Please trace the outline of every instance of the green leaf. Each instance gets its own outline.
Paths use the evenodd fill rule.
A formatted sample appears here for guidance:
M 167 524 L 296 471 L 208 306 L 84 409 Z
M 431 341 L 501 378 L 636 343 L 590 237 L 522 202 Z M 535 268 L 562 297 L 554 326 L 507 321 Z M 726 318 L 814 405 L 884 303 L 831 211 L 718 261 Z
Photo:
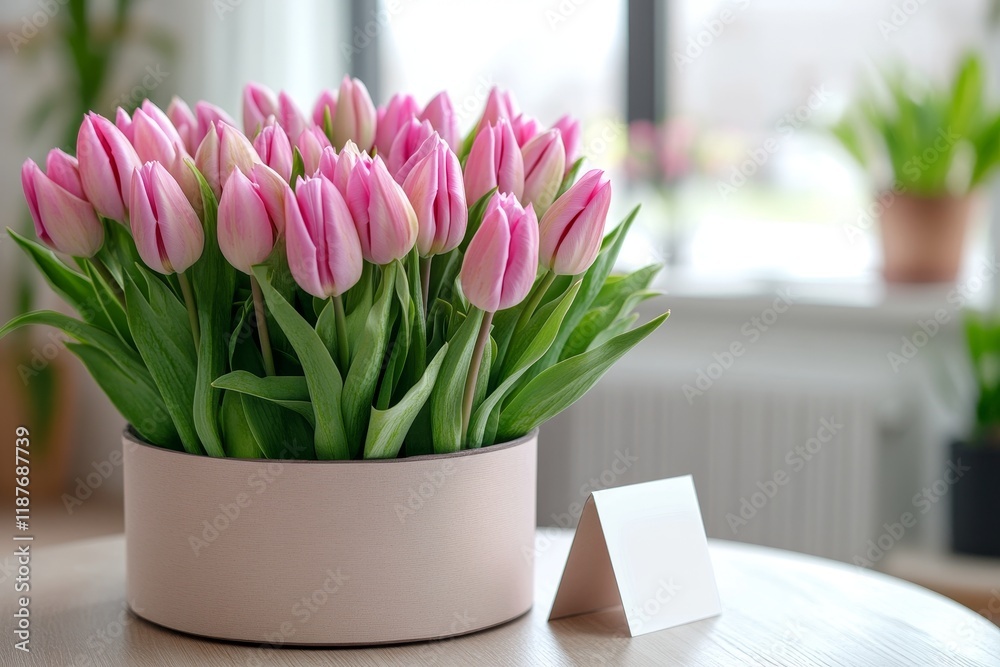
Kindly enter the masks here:
M 319 459 L 349 459 L 351 455 L 341 410 L 343 385 L 340 373 L 329 352 L 316 332 L 306 321 L 270 284 L 265 267 L 253 267 L 254 275 L 260 284 L 267 305 L 301 361 L 315 414 L 316 428 L 314 445 Z
M 641 290 L 624 297 L 621 301 L 609 303 L 601 307 L 591 309 L 577 326 L 566 343 L 560 356 L 560 361 L 584 352 L 593 346 L 593 342 L 619 318 L 629 313 L 640 302 L 659 295 L 657 291 Z
M 305 175 L 304 161 L 300 151 L 297 147 L 293 146 L 293 163 L 289 181 L 290 181 L 290 187 L 294 190 L 297 184 L 297 180 Z
M 115 331 L 125 344 L 135 348 L 135 344 L 128 325 L 127 315 L 122 305 L 118 300 L 113 289 L 103 277 L 99 275 L 90 262 L 83 262 L 83 266 L 90 283 L 96 301 L 101 307 L 105 315 Z
M 306 378 L 302 376 L 282 376 L 260 377 L 250 372 L 239 370 L 226 374 L 213 382 L 213 387 L 237 392 L 273 402 L 304 417 L 311 427 L 315 428 L 315 416 L 311 402 Z
M 426 402 L 434 387 L 441 367 L 447 354 L 448 347 L 446 343 L 432 360 L 418 382 L 413 385 L 396 405 L 387 410 L 373 409 L 370 418 L 364 451 L 365 458 L 393 458 L 397 456 L 411 425 Z
M 200 333 L 193 413 L 195 426 L 203 446 L 209 455 L 220 457 L 225 455 L 219 421 L 221 392 L 211 386 L 212 382 L 227 371 L 229 328 L 235 289 L 235 271 L 222 254 L 217 241 L 217 203 L 211 188 L 194 165 L 188 162 L 199 183 L 203 202 L 204 249 L 201 257 L 188 271 L 196 298 Z
M 181 442 L 173 422 L 157 389 L 148 373 L 130 373 L 123 370 L 108 354 L 97 347 L 88 344 L 67 342 L 66 347 L 79 358 L 100 388 L 119 412 L 144 440 L 166 449 L 181 449 Z
M 77 311 L 83 320 L 107 331 L 113 331 L 114 327 L 96 298 L 91 284 L 85 277 L 63 264 L 52 251 L 20 235 L 8 227 L 8 233 L 34 263 L 52 289 Z
M 337 338 L 335 308 L 332 299 L 328 299 L 318 316 L 315 329 L 320 338 L 323 342 L 331 356 L 336 359 L 338 353 L 337 346 Z
M 197 360 L 186 318 L 186 311 L 172 295 L 164 295 L 165 287 L 157 281 L 148 281 L 151 304 L 147 302 L 128 275 L 125 287 L 129 326 L 138 349 L 160 393 L 179 434 L 186 451 L 193 454 L 203 453 L 195 427 L 193 409 Z
M 275 402 L 271 402 L 245 394 L 241 394 L 242 403 L 247 422 L 263 457 L 270 459 L 314 459 L 315 455 L 313 430 L 309 422 L 298 414 L 288 414 L 285 409 Z
M 344 426 L 351 449 L 352 457 L 358 455 L 365 440 L 365 432 L 391 329 L 391 307 L 395 291 L 394 284 L 398 263 L 394 262 L 385 266 L 374 305 L 368 315 L 364 332 L 361 338 L 344 382 L 343 409 Z
M 486 443 L 485 437 L 491 415 L 497 412 L 497 408 L 523 374 L 527 370 L 544 355 L 555 339 L 561 326 L 562 322 L 578 293 L 580 286 L 578 281 L 556 302 L 545 307 L 551 310 L 550 314 L 536 313 L 521 337 L 528 342 L 519 349 L 512 349 L 505 370 L 501 375 L 503 379 L 493 392 L 482 402 L 474 412 L 469 424 L 468 444 L 470 448 L 479 447 Z
M 476 341 L 484 314 L 478 308 L 472 310 L 449 343 L 449 349 L 445 357 L 431 396 L 431 416 L 432 436 L 435 453 L 448 453 L 460 450 L 462 446 L 462 418 L 461 409 L 465 386 Z
M 233 392 L 225 392 L 223 396 L 220 413 L 220 421 L 225 438 L 225 451 L 227 456 L 235 458 L 262 458 L 263 454 L 249 426 L 240 394 Z
M 572 404 L 586 393 L 616 361 L 658 327 L 668 317 L 666 313 L 635 329 L 614 338 L 598 348 L 558 363 L 543 371 L 522 388 L 502 410 L 497 435 L 498 439 L 509 440 L 528 433 Z
M 556 197 L 557 199 L 565 193 L 576 181 L 579 173 L 585 161 L 586 157 L 579 157 L 570 168 L 560 185 Z

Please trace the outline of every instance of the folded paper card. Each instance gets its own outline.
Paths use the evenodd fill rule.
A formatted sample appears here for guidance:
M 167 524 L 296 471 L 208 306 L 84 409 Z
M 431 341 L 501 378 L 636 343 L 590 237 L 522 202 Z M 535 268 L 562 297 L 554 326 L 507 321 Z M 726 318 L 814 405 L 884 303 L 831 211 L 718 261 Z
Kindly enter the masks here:
M 715 616 L 721 613 L 721 607 L 692 476 L 679 477 L 593 492 L 586 501 L 550 615 L 549 620 L 621 606 L 631 635 L 636 636 Z

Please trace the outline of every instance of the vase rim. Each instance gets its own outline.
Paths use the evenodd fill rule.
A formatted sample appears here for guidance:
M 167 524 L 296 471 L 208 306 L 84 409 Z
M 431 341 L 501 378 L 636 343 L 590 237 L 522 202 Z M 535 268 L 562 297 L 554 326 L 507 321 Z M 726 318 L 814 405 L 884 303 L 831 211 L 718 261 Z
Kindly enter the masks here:
M 213 461 L 256 463 L 278 462 L 284 464 L 385 464 L 439 460 L 484 454 L 512 448 L 526 444 L 536 439 L 539 431 L 538 427 L 524 435 L 512 440 L 473 449 L 465 449 L 455 452 L 380 459 L 335 459 L 331 460 L 248 458 L 232 457 L 215 457 L 204 454 L 194 454 L 186 451 L 169 449 L 145 441 L 134 429 L 131 424 L 127 424 L 123 432 L 123 438 L 132 444 L 167 454 L 186 456 Z

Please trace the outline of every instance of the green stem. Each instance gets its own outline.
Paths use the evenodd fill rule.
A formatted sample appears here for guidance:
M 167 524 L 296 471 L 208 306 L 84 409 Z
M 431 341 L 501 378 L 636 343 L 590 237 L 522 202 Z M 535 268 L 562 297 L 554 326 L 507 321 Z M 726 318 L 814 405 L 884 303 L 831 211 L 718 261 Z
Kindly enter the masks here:
M 514 329 L 514 336 L 524 329 L 540 303 L 545 294 L 555 280 L 556 274 L 547 269 L 545 273 L 541 279 L 535 287 L 523 309 Z
M 432 263 L 433 257 L 420 257 L 421 288 L 422 292 L 422 301 L 425 317 L 429 310 L 429 306 L 428 302 Z
M 342 299 L 340 295 L 332 297 L 334 307 L 338 349 L 338 365 L 345 376 L 347 372 L 350 359 L 346 317 Z
M 466 443 L 468 426 L 470 421 L 477 382 L 485 347 L 489 342 L 491 325 L 494 312 L 485 312 L 480 328 L 470 365 L 466 383 L 462 409 L 462 445 Z
M 90 260 L 98 275 L 105 281 L 119 303 L 124 309 L 125 305 L 124 296 L 119 285 L 103 261 L 95 255 Z
M 196 349 L 198 348 L 200 340 L 200 332 L 198 320 L 198 313 L 196 308 L 194 295 L 191 286 L 185 273 L 180 271 L 177 275 L 187 309 L 193 337 Z
M 264 306 L 264 298 L 259 284 L 255 276 L 251 274 L 250 279 L 260 345 L 264 363 L 266 376 L 275 376 L 275 368 Z

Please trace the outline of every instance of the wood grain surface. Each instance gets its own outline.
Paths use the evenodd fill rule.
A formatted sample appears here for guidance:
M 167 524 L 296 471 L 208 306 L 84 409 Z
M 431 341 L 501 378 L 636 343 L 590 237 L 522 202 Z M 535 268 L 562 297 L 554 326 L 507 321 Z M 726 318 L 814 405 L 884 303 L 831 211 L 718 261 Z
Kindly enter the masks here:
M 850 566 L 788 552 L 719 541 L 709 542 L 724 610 L 720 617 L 630 639 L 620 609 L 547 622 L 548 613 L 569 547 L 571 532 L 545 529 L 538 533 L 534 610 L 513 622 L 490 630 L 448 640 L 370 649 L 329 650 L 251 646 L 200 639 L 160 628 L 129 614 L 124 599 L 124 540 L 122 535 L 39 549 L 32 559 L 31 622 L 31 654 L 15 650 L 12 632 L 5 632 L 0 651 L 0 665 L 171 667 L 203 666 L 396 665 L 801 665 L 882 667 L 893 666 L 1000 666 L 1000 630 L 975 613 L 939 595 L 903 581 Z M 6 626 L 10 627 L 15 600 L 11 579 L 1 601 Z

